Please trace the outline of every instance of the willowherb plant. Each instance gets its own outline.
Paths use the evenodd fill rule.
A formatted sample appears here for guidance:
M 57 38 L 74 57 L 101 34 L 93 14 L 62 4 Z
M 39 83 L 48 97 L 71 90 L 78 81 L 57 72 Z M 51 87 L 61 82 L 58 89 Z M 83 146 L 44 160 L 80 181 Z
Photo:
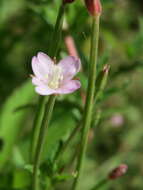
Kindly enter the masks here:
M 115 3 L 99 0 L 57 0 L 49 1 L 47 0 L 25 1 L 13 0 L 19 4 L 14 11 L 9 7 L 13 4 L 7 3 L 3 4 L 0 14 L 8 15 L 4 18 L 1 17 L 2 24 L 0 28 L 2 53 L 0 57 L 2 63 L 0 72 L 2 78 L 0 92 L 5 97 L 0 96 L 0 180 L 0 189 L 53 190 L 86 190 L 131 189 L 136 185 L 138 189 L 142 189 L 141 170 L 141 166 L 142 150 L 141 152 L 143 130 L 142 125 L 143 120 L 141 112 L 142 106 L 138 99 L 141 99 L 142 89 L 141 85 L 143 64 L 141 52 L 143 49 L 142 45 L 143 37 L 143 19 L 140 14 L 130 14 L 132 9 L 138 9 L 139 1 L 134 1 L 133 3 L 123 4 L 120 0 Z M 27 58 L 26 64 L 31 70 L 31 79 L 27 75 L 27 68 L 22 66 L 25 62 Z M 102 14 L 102 2 L 103 2 L 105 14 L 101 20 Z M 14 18 L 20 10 L 21 12 L 20 17 Z M 20 85 L 15 92 L 11 91 L 18 85 Z M 119 12 L 117 6 L 123 6 Z M 14 26 L 10 21 L 14 19 Z M 29 11 L 24 12 L 27 6 Z M 100 30 L 100 21 L 103 22 Z M 133 76 L 131 76 L 133 71 L 136 71 Z M 131 183 L 137 180 L 137 184 Z M 130 165 L 131 170 L 127 171 Z M 127 161 L 127 165 L 122 163 Z M 30 48 L 26 49 L 29 44 Z M 109 15 L 111 19 L 107 19 Z M 30 62 L 29 56 L 32 58 Z M 5 103 L 2 102 L 7 99 Z M 131 172 L 134 170 L 138 172 Z M 8 30 L 12 27 L 11 31 Z
M 70 37 L 70 44 L 66 44 L 68 49 L 69 53 L 73 54 L 73 52 L 76 56 L 69 56 L 61 60 L 57 64 L 55 58 L 60 46 L 51 45 L 50 54 L 51 58 L 47 55 L 41 52 L 32 58 L 32 68 L 34 76 L 32 74 L 32 83 L 36 86 L 35 91 L 40 95 L 45 96 L 50 95 L 47 103 L 44 98 L 40 99 L 38 108 L 40 111 L 43 105 L 43 113 L 37 114 L 36 117 L 42 117 L 42 120 L 34 123 L 34 129 L 38 128 L 37 129 L 36 136 L 33 141 L 34 157 L 33 162 L 34 166 L 33 171 L 33 190 L 39 190 L 38 172 L 40 165 L 40 157 L 43 150 L 45 140 L 45 136 L 50 120 L 52 116 L 55 103 L 57 95 L 63 94 L 67 94 L 71 93 L 75 91 L 81 87 L 80 81 L 73 79 L 76 74 L 80 71 L 81 65 L 80 59 L 77 57 L 77 53 L 75 50 L 75 46 L 73 42 Z M 86 6 L 91 16 L 92 21 L 91 42 L 89 61 L 88 80 L 87 90 L 85 96 L 86 97 L 82 117 L 78 127 L 73 130 L 67 141 L 67 145 L 69 142 L 77 132 L 81 130 L 80 143 L 80 149 L 77 155 L 77 164 L 75 173 L 77 174 L 74 179 L 72 187 L 72 190 L 77 190 L 80 182 L 82 171 L 84 164 L 84 159 L 88 142 L 88 137 L 90 128 L 95 114 L 97 114 L 96 105 L 97 101 L 101 99 L 107 80 L 109 72 L 109 65 L 103 65 L 102 72 L 98 74 L 97 64 L 98 58 L 99 34 L 100 17 L 102 12 L 102 8 L 100 0 L 85 0 Z M 60 44 L 60 35 L 62 31 L 63 17 L 64 17 L 65 7 L 66 4 L 74 2 L 74 0 L 63 0 L 60 7 L 54 31 L 52 41 L 55 37 L 58 45 Z M 122 175 L 127 168 L 123 165 L 118 168 L 114 170 L 107 181 L 107 178 L 102 181 L 97 185 L 100 186 L 105 183 L 111 178 L 115 178 Z M 57 163 L 58 157 L 60 154 L 54 160 L 54 164 Z M 98 82 L 98 78 L 100 78 L 100 82 L 98 87 L 96 86 Z M 67 146 L 66 145 L 62 147 L 64 151 Z

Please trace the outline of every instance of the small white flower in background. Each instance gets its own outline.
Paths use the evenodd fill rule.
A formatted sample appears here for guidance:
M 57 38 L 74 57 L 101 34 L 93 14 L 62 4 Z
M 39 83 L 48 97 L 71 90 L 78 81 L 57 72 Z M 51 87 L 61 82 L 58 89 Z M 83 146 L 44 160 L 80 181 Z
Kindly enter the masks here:
M 72 79 L 79 71 L 81 67 L 80 59 L 76 58 L 72 56 L 69 56 L 63 59 L 57 64 L 55 64 L 53 60 L 47 55 L 41 52 L 40 51 L 37 55 L 32 58 L 32 69 L 35 76 L 32 76 L 32 83 L 37 86 L 36 87 L 35 89 L 37 93 L 41 95 L 60 94 L 66 94 L 71 93 L 80 88 L 81 84 L 78 80 L 72 80 Z

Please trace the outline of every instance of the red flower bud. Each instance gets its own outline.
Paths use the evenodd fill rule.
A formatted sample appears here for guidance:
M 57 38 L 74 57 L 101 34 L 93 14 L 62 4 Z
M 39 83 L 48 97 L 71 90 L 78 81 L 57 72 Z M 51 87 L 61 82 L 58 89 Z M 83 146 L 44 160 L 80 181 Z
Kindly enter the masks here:
M 89 12 L 92 16 L 100 15 L 102 11 L 102 7 L 100 1 L 101 0 L 85 0 L 85 3 L 87 8 Z
M 76 0 L 63 0 L 63 3 L 71 3 Z
M 128 166 L 126 164 L 122 164 L 118 166 L 118 167 L 111 171 L 108 177 L 109 177 L 109 179 L 113 180 L 122 176 L 127 172 Z

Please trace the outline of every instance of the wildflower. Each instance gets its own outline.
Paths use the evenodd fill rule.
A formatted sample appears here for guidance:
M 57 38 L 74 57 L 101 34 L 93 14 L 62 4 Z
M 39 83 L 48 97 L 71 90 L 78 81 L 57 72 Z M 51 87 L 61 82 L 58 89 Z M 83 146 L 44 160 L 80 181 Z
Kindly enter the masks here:
M 100 1 L 101 0 L 85 0 L 85 3 L 88 10 L 91 15 L 94 16 L 100 15 L 102 11 L 102 7 Z
M 69 56 L 63 59 L 57 64 L 55 64 L 53 60 L 47 55 L 41 52 L 40 51 L 37 55 L 32 58 L 32 69 L 34 73 L 35 76 L 32 76 L 32 83 L 37 86 L 36 87 L 35 89 L 37 93 L 41 95 L 60 94 L 66 94 L 71 93 L 80 88 L 81 84 L 78 80 L 72 80 L 72 79 L 79 71 L 81 67 L 80 59 L 76 58 L 72 56 Z
M 129 167 L 125 164 L 120 164 L 120 165 L 111 171 L 108 177 L 109 177 L 109 179 L 113 180 L 118 178 L 122 176 L 127 172 L 128 168 Z

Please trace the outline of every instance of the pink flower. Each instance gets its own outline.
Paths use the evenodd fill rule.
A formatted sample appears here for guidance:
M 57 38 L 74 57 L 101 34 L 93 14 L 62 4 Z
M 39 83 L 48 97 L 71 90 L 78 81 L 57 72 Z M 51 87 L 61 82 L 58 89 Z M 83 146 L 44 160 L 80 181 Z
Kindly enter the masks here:
M 55 64 L 53 60 L 48 56 L 45 54 L 41 52 L 40 51 L 37 55 L 32 58 L 32 69 L 34 73 L 35 76 L 32 76 L 32 83 L 37 86 L 36 87 L 35 89 L 37 93 L 41 95 L 60 94 L 66 94 L 71 93 L 80 88 L 81 84 L 78 80 L 72 80 L 72 79 L 79 71 L 81 67 L 80 59 L 76 58 L 72 56 L 69 56 L 63 59 L 57 64 Z

